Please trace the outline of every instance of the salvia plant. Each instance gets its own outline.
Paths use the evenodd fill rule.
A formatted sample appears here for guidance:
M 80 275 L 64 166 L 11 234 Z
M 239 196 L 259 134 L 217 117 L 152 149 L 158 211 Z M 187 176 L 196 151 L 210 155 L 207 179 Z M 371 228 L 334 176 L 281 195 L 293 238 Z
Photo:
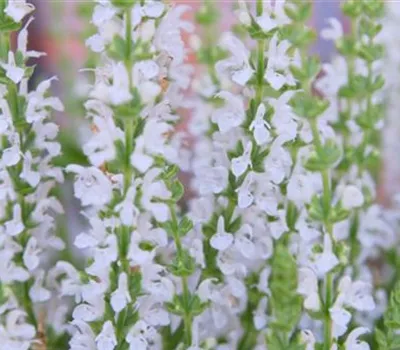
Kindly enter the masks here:
M 28 31 L 35 7 L 24 0 L 0 0 L 0 346 L 0 350 L 231 350 L 400 350 L 400 265 L 399 252 L 400 196 L 391 190 L 388 208 L 379 202 L 378 182 L 383 164 L 381 154 L 383 140 L 396 155 L 396 133 L 392 131 L 382 140 L 386 114 L 394 130 L 397 111 L 399 58 L 397 34 L 400 5 L 380 0 L 345 0 L 340 3 L 350 29 L 345 30 L 339 20 L 331 17 L 319 34 L 310 26 L 313 9 L 311 1 L 279 0 L 236 1 L 232 9 L 233 27 L 220 30 L 224 15 L 217 1 L 203 0 L 192 6 L 157 0 L 98 0 L 83 6 L 89 36 L 83 39 L 91 57 L 76 84 L 82 105 L 70 104 L 75 112 L 83 110 L 87 132 L 83 143 L 74 135 L 58 137 L 57 112 L 65 111 L 62 102 L 50 92 L 55 76 L 36 82 L 32 60 L 46 54 L 28 49 Z M 63 218 L 64 176 L 71 183 L 80 215 L 75 220 L 85 223 L 79 232 L 71 232 L 70 246 L 58 233 L 57 223 L 67 221 Z M 318 36 L 333 41 L 336 51 L 330 62 L 321 63 L 311 49 Z

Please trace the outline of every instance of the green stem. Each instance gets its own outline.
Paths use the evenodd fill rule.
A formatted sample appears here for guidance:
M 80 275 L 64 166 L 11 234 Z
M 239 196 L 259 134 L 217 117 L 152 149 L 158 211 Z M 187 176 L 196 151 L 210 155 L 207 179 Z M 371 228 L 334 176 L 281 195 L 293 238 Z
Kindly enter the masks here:
M 257 16 L 261 16 L 263 13 L 263 0 L 257 0 L 256 7 L 256 12 Z
M 333 277 L 332 273 L 328 273 L 326 279 L 325 301 L 325 305 L 324 328 L 324 350 L 330 350 L 332 345 L 332 322 L 329 309 L 330 309 L 332 301 L 333 283 Z
M 185 314 L 183 315 L 184 329 L 184 340 L 185 346 L 189 347 L 192 342 L 192 320 L 193 318 L 189 306 L 191 298 L 191 294 L 189 289 L 187 276 L 182 276 L 181 279 L 182 279 L 183 293 L 182 297 L 184 301 L 185 309 Z M 178 258 L 183 255 L 183 249 L 182 244 L 178 230 L 178 221 L 176 213 L 173 204 L 169 204 L 169 208 L 171 216 L 172 226 L 174 228 L 173 237 L 176 246 Z

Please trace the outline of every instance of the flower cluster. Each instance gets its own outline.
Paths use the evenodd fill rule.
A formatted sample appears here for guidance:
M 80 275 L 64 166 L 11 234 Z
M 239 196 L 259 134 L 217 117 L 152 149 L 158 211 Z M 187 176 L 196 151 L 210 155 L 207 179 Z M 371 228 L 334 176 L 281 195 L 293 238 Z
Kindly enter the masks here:
M 64 249 L 64 243 L 56 234 L 55 214 L 62 214 L 63 208 L 55 193 L 56 184 L 63 182 L 63 171 L 53 164 L 55 157 L 59 156 L 61 151 L 60 144 L 56 141 L 58 126 L 51 121 L 52 110 L 63 111 L 63 105 L 58 98 L 49 96 L 49 90 L 54 77 L 40 82 L 35 89 L 29 90 L 28 83 L 34 71 L 32 67 L 27 66 L 28 59 L 41 57 L 44 53 L 27 50 L 28 28 L 34 17 L 29 18 L 20 30 L 22 20 L 34 10 L 33 5 L 20 1 L 0 2 L 1 42 L 0 123 L 1 147 L 0 173 L 1 183 L 0 197 L 1 201 L 0 258 L 0 335 L 1 347 L 5 349 L 29 349 L 35 346 L 44 346 L 45 341 L 41 338 L 41 332 L 48 327 L 53 328 L 53 334 L 59 334 L 64 332 L 62 320 L 67 310 L 62 304 L 58 303 L 47 281 L 48 264 L 55 252 Z M 19 29 L 16 51 L 10 51 L 11 33 Z M 51 305 L 45 312 L 44 303 Z
M 42 53 L 27 50 L 27 31 L 31 18 L 20 28 L 24 17 L 33 11 L 33 6 L 22 0 L 0 0 L 0 128 L 2 145 L 0 163 L 0 348 L 15 350 L 69 349 L 74 350 L 150 350 L 163 349 L 218 350 L 239 349 L 340 350 L 395 349 L 398 343 L 400 316 L 398 239 L 395 234 L 400 222 L 398 206 L 389 210 L 378 203 L 377 184 L 386 90 L 394 100 L 398 89 L 396 80 L 384 73 L 384 44 L 390 43 L 391 22 L 384 28 L 384 0 L 345 0 L 341 6 L 352 27 L 346 34 L 338 20 L 331 18 L 320 36 L 334 41 L 338 54 L 325 65 L 308 53 L 316 35 L 308 24 L 312 13 L 311 1 L 275 0 L 238 1 L 234 13 L 237 23 L 231 30 L 217 35 L 219 14 L 215 1 L 204 0 L 194 17 L 200 32 L 186 18 L 189 7 L 156 0 L 96 0 L 91 20 L 96 32 L 85 40 L 96 64 L 82 71 L 90 85 L 85 94 L 84 109 L 91 130 L 81 149 L 85 162 L 68 162 L 64 173 L 73 180 L 74 196 L 78 199 L 85 228 L 75 234 L 74 245 L 86 259 L 83 266 L 70 259 L 51 260 L 54 253 L 64 249 L 64 243 L 56 234 L 56 215 L 64 212 L 55 190 L 65 175 L 59 167 L 61 147 L 57 140 L 58 126 L 51 121 L 51 112 L 64 110 L 59 99 L 48 95 L 53 78 L 43 81 L 34 89 L 27 88 L 34 69 L 27 65 L 27 59 L 40 57 Z M 187 61 L 186 36 L 201 66 L 199 75 Z M 188 194 L 179 178 L 179 171 L 192 172 Z M 190 113 L 188 131 L 196 138 L 190 142 L 179 120 Z M 10 50 L 10 33 L 19 29 L 16 51 Z M 397 52 L 389 47 L 389 63 L 398 67 Z M 390 20 L 398 16 L 398 10 L 389 13 Z

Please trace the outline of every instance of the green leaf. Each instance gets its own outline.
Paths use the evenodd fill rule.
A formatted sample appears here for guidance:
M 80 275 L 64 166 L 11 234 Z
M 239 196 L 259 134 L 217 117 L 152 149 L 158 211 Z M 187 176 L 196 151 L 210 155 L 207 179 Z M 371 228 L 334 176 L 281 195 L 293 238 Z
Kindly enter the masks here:
M 176 202 L 180 200 L 183 197 L 184 193 L 184 187 L 182 183 L 178 180 L 177 180 L 173 182 L 170 189 L 172 193 L 171 201 L 172 200 Z
M 335 167 L 339 162 L 342 156 L 342 151 L 340 147 L 336 144 L 334 140 L 328 139 L 325 144 L 321 146 L 318 150 L 311 155 L 304 165 L 307 170 L 314 171 L 321 171 L 330 169 Z
M 136 0 L 111 0 L 112 4 L 117 7 L 124 9 L 128 9 L 132 7 L 135 3 Z
M 320 71 L 321 67 L 319 58 L 314 56 L 309 59 L 303 61 L 302 67 L 291 66 L 290 69 L 295 79 L 301 82 L 306 83 L 313 80 L 317 75 Z
M 325 217 L 324 205 L 323 204 L 322 200 L 319 196 L 315 195 L 314 195 L 312 199 L 310 204 L 308 206 L 308 213 L 311 219 L 315 220 L 316 221 L 323 221 Z
M 211 2 L 206 2 L 195 14 L 195 19 L 197 23 L 204 26 L 208 26 L 213 24 L 217 22 L 220 16 L 219 15 L 218 11 L 215 7 Z
M 301 2 L 295 2 L 295 6 L 286 6 L 285 8 L 285 12 L 288 17 L 294 22 L 297 23 L 301 22 L 305 22 L 311 17 L 312 13 L 312 4 L 310 1 L 304 0 Z
M 294 112 L 300 117 L 309 119 L 313 119 L 317 117 L 323 113 L 329 106 L 329 102 L 317 96 L 310 95 L 303 91 L 299 92 L 291 99 L 290 104 L 292 107 Z
M 193 229 L 193 223 L 187 216 L 183 217 L 179 224 L 178 230 L 179 234 L 181 237 L 186 235 L 189 231 Z
M 11 32 L 19 30 L 21 26 L 21 23 L 13 22 L 15 21 L 11 18 L 7 16 L 8 17 L 4 17 L 0 22 L 0 32 Z
M 280 337 L 288 343 L 289 337 L 298 323 L 302 313 L 302 299 L 297 292 L 297 265 L 292 255 L 286 246 L 279 242 L 275 248 L 274 255 L 271 264 L 271 275 L 269 285 L 271 293 L 270 302 L 272 317 L 272 321 L 269 326 L 275 333 L 280 333 Z
M 173 261 L 168 267 L 169 271 L 176 276 L 184 277 L 185 276 L 189 276 L 193 274 L 196 266 L 195 261 L 188 251 L 182 249 L 181 253 L 176 256 Z

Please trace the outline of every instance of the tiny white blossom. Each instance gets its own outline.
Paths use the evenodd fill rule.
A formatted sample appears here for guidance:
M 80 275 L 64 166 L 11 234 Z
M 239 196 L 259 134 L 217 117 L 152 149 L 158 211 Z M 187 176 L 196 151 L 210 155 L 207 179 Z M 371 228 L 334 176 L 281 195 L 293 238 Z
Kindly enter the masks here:
M 337 257 L 333 252 L 332 241 L 329 235 L 327 232 L 324 236 L 323 249 L 322 253 L 315 254 L 313 265 L 317 272 L 318 278 L 323 276 L 330 271 L 340 263 Z
M 117 345 L 118 345 L 114 328 L 111 322 L 112 321 L 106 321 L 103 325 L 101 332 L 97 335 L 96 339 L 95 339 L 97 347 L 98 350 L 114 350 Z
M 297 288 L 298 293 L 305 297 L 304 300 L 304 307 L 309 310 L 314 311 L 319 311 L 321 306 L 318 287 L 318 280 L 317 276 L 313 270 L 309 268 L 305 267 L 299 269 L 299 277 L 298 290 Z
M 370 350 L 370 347 L 367 342 L 361 341 L 358 338 L 362 335 L 369 333 L 369 329 L 362 327 L 358 327 L 354 329 L 353 329 L 347 337 L 345 342 L 344 345 L 344 349 L 347 350 Z
M 221 47 L 229 51 L 232 54 L 229 58 L 222 60 L 216 63 L 215 69 L 217 73 L 221 76 L 227 73 L 231 76 L 232 81 L 242 86 L 246 85 L 246 84 L 251 77 L 255 71 L 251 67 L 249 61 L 250 56 L 250 52 L 239 39 L 232 34 L 233 33 L 228 32 L 223 35 L 220 42 Z
M 266 109 L 265 104 L 261 103 L 258 107 L 256 114 L 254 119 L 250 125 L 249 130 L 253 131 L 253 135 L 256 142 L 259 146 L 266 144 L 270 139 L 270 134 L 269 129 L 271 128 L 267 121 L 264 120 L 265 112 L 266 114 Z
M 113 310 L 117 313 L 118 313 L 124 309 L 129 302 L 131 302 L 131 297 L 128 288 L 128 282 L 126 273 L 122 273 L 119 275 L 118 282 L 118 288 L 111 294 L 111 298 L 110 300 Z
M 23 232 L 25 228 L 25 227 L 22 221 L 22 214 L 21 207 L 19 204 L 15 204 L 13 208 L 13 218 L 5 223 L 5 233 L 10 236 L 16 236 Z
M 330 27 L 323 29 L 320 34 L 323 39 L 335 41 L 343 37 L 343 30 L 342 23 L 336 18 L 332 17 L 327 19 L 328 23 L 329 23 Z
M 20 22 L 26 15 L 30 13 L 35 9 L 34 5 L 26 2 L 26 0 L 9 0 L 7 6 L 4 11 L 10 17 L 16 22 Z
M 233 157 L 231 166 L 233 174 L 237 177 L 238 177 L 244 174 L 248 167 L 252 165 L 251 161 L 252 143 L 249 141 L 246 145 L 246 146 L 242 155 L 236 158 L 234 158 Z
M 347 186 L 346 186 L 343 192 L 342 197 L 342 204 L 345 209 L 350 209 L 357 208 L 361 207 L 364 203 L 364 198 L 363 194 L 359 188 L 355 186 L 351 185 Z
M 212 117 L 212 121 L 218 124 L 219 129 L 221 133 L 225 133 L 236 127 L 241 125 L 245 119 L 245 114 L 244 105 L 241 97 L 234 95 L 231 93 L 226 91 L 222 91 L 215 96 L 221 98 L 225 101 L 225 106 L 217 109 L 213 112 Z
M 23 257 L 24 264 L 30 272 L 34 270 L 38 267 L 39 263 L 39 255 L 41 251 L 42 250 L 38 247 L 38 243 L 36 238 L 34 237 L 30 237 L 28 241 L 24 250 Z
M 77 177 L 74 186 L 75 196 L 81 200 L 83 206 L 91 205 L 98 206 L 106 204 L 112 199 L 112 186 L 111 182 L 103 172 L 97 168 L 93 167 L 85 168 L 78 165 L 68 165 L 66 169 L 69 172 L 77 173 Z
M 221 215 L 218 220 L 217 227 L 217 232 L 211 237 L 210 241 L 210 245 L 215 249 L 221 251 L 226 250 L 233 242 L 233 236 L 232 234 L 225 231 L 225 226 L 224 219 Z
M 6 63 L 0 62 L 0 66 L 6 71 L 6 76 L 10 79 L 16 84 L 20 83 L 25 73 L 24 69 L 17 66 L 15 60 L 14 54 L 11 50 L 8 54 L 8 62 Z

